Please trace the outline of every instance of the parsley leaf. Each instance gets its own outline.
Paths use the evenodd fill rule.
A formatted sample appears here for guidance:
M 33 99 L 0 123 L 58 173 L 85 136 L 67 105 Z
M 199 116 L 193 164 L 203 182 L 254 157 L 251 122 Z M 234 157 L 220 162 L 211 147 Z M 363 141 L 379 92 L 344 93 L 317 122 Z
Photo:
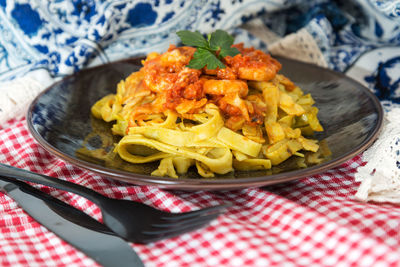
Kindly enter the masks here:
M 210 46 L 210 48 L 216 51 L 223 48 L 230 48 L 234 41 L 234 38 L 226 32 L 221 30 L 216 30 L 216 31 L 212 33 L 209 40 Z
M 233 57 L 238 54 L 240 53 L 238 49 L 234 47 L 231 47 L 227 48 L 222 48 L 220 51 L 219 55 L 223 58 L 227 56 L 231 56 Z
M 183 44 L 189 46 L 199 47 L 206 48 L 208 47 L 208 43 L 206 39 L 197 31 L 196 32 L 192 32 L 187 30 L 181 30 L 183 31 L 178 31 L 177 34 L 180 38 Z
M 222 30 L 217 30 L 213 33 L 209 34 L 207 40 L 198 31 L 194 32 L 184 30 L 182 31 L 178 31 L 177 34 L 180 38 L 183 44 L 188 46 L 192 46 L 197 48 L 194 54 L 192 59 L 187 66 L 187 67 L 195 69 L 200 69 L 206 66 L 208 69 L 225 68 L 225 66 L 222 62 L 222 59 L 227 56 L 234 56 L 240 53 L 238 49 L 234 47 L 231 47 L 234 41 L 234 38 L 226 32 Z
M 210 51 L 206 49 L 202 48 L 197 48 L 196 52 L 194 53 L 193 58 L 189 63 L 187 67 L 195 69 L 200 69 L 206 66 L 207 66 L 208 69 L 216 69 L 217 67 L 221 68 L 225 68 L 225 65 Z

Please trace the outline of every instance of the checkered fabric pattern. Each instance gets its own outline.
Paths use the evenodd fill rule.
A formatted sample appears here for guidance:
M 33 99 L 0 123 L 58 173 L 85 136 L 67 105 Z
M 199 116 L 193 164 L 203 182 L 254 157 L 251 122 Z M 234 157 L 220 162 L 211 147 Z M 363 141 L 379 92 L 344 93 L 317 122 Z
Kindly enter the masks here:
M 0 161 L 21 168 L 71 181 L 93 189 L 110 197 L 128 199 L 143 202 L 161 209 L 176 212 L 187 211 L 228 201 L 234 204 L 226 213 L 206 227 L 178 237 L 146 245 L 131 244 L 132 248 L 138 253 L 146 266 L 363 266 L 400 266 L 400 207 L 389 204 L 360 203 L 353 198 L 358 184 L 354 182 L 355 169 L 363 163 L 359 155 L 336 168 L 320 174 L 291 182 L 262 188 L 251 188 L 239 190 L 212 192 L 200 191 L 195 192 L 165 191 L 153 186 L 136 186 L 104 178 L 55 158 L 36 143 L 28 132 L 25 120 L 13 120 L 0 130 Z M 15 202 L 5 194 L 0 193 L 0 266 L 99 266 L 94 261 L 47 230 L 19 208 Z M 101 212 L 94 204 L 79 196 L 42 186 L 41 189 L 62 200 L 82 210 L 97 219 L 101 219 Z

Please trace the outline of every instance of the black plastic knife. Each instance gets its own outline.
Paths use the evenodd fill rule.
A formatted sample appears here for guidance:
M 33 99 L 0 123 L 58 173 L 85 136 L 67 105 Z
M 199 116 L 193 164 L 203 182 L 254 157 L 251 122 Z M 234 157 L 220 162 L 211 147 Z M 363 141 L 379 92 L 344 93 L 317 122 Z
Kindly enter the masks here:
M 136 266 L 140 267 L 144 265 L 139 257 L 127 242 L 116 236 L 107 227 L 83 212 L 31 186 L 23 182 L 12 180 L 6 178 L 0 177 L 0 190 L 3 191 L 17 202 L 19 206 L 37 221 L 58 236 L 90 257 L 100 264 L 105 267 L 112 266 Z

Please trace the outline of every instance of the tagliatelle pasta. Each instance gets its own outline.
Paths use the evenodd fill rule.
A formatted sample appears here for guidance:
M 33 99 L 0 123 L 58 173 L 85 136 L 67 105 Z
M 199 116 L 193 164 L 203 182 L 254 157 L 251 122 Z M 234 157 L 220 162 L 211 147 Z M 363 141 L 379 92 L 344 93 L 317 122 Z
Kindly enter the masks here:
M 171 46 L 164 54 L 150 53 L 143 62 L 143 67 L 118 84 L 116 94 L 107 95 L 93 105 L 91 111 L 94 116 L 108 122 L 113 121 L 112 134 L 123 136 L 113 149 L 123 160 L 136 164 L 159 161 L 159 166 L 151 175 L 177 177 L 193 166 L 202 177 L 212 177 L 216 174 L 225 174 L 234 170 L 249 171 L 270 169 L 273 165 L 278 165 L 292 156 L 304 157 L 304 151 L 318 152 L 319 148 L 318 141 L 304 137 L 322 129 L 317 117 L 318 109 L 314 106 L 314 100 L 286 77 L 278 73 L 281 67 L 280 63 L 267 54 L 253 48 L 245 48 L 242 44 L 234 45 L 241 53 L 223 58 L 225 68 L 209 69 L 192 69 L 187 67 L 195 52 L 195 48 Z

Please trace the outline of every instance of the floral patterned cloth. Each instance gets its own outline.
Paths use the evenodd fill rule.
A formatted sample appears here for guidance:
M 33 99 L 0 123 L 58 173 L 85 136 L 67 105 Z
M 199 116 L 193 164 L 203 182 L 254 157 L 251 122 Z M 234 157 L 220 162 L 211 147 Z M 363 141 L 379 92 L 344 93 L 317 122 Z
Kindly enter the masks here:
M 304 29 L 312 35 L 330 68 L 344 72 L 365 55 L 378 48 L 382 51 L 370 58 L 367 71 L 363 77 L 357 77 L 375 91 L 379 98 L 400 103 L 399 82 L 399 51 L 395 48 L 400 45 L 400 1 L 363 0 L 343 1 L 315 0 L 311 1 L 289 0 L 258 0 L 250 1 L 232 0 L 206 1 L 202 0 L 112 1 L 93 0 L 51 1 L 1 0 L 0 7 L 0 81 L 5 81 L 21 77 L 34 70 L 43 69 L 49 72 L 51 78 L 67 75 L 86 67 L 154 51 L 164 51 L 170 43 L 177 43 L 178 39 L 175 32 L 182 29 L 198 30 L 205 34 L 215 29 L 229 30 L 237 35 L 239 40 L 262 49 L 267 49 L 267 45 L 239 27 L 255 18 L 261 19 L 264 24 L 280 37 Z
M 244 31 L 235 30 L 240 26 L 255 18 L 261 18 L 265 25 L 281 37 L 304 28 L 314 37 L 330 68 L 344 72 L 351 65 L 363 54 L 376 48 L 388 46 L 400 46 L 400 1 L 363 0 L 343 1 L 315 0 L 310 1 L 290 0 L 260 0 L 246 1 L 238 0 L 202 1 L 188 0 L 126 1 L 79 0 L 65 1 L 51 1 L 1 0 L 0 8 L 0 80 L 8 80 L 25 74 L 35 69 L 44 68 L 54 77 L 70 74 L 87 66 L 111 61 L 153 51 L 163 51 L 172 43 L 178 42 L 175 32 L 182 29 L 198 30 L 205 34 L 215 29 L 232 30 L 244 40 L 253 45 L 265 49 L 265 44 L 256 41 Z M 390 65 L 398 61 L 395 57 L 382 59 Z M 398 96 L 381 96 L 398 100 Z M 370 78 L 368 82 L 373 83 Z

